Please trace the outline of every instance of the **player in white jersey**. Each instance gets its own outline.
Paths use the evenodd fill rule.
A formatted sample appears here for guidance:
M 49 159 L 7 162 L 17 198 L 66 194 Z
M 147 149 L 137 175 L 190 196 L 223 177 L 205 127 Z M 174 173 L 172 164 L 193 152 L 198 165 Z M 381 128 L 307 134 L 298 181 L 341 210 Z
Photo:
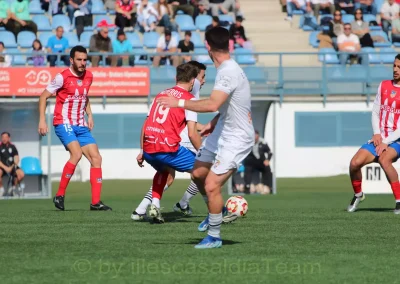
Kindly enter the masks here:
M 217 69 L 217 74 L 213 91 L 208 99 L 193 101 L 178 100 L 172 97 L 158 98 L 158 103 L 167 107 L 179 107 L 198 112 L 212 112 L 219 111 L 219 118 L 214 119 L 203 128 L 202 134 L 211 133 L 204 142 L 197 156 L 192 175 L 200 191 L 207 194 L 209 214 L 208 220 L 209 224 L 208 236 L 201 241 L 195 248 L 217 248 L 222 246 L 222 241 L 220 237 L 220 228 L 222 221 L 222 211 L 224 203 L 221 193 L 222 186 L 236 170 L 239 165 L 250 152 L 254 144 L 254 130 L 251 117 L 251 102 L 250 85 L 246 76 L 240 66 L 229 55 L 229 32 L 221 27 L 216 27 L 206 32 L 206 44 L 209 54 Z
M 189 206 L 189 200 L 197 194 L 199 190 L 198 190 L 196 185 L 192 180 L 180 202 L 176 203 L 174 207 L 174 211 L 180 211 L 185 215 L 189 215 L 193 212 Z M 152 203 L 152 189 L 151 187 L 137 208 L 133 211 L 131 215 L 131 219 L 135 221 L 140 221 L 144 220 L 148 206 Z M 187 63 L 194 65 L 198 67 L 200 71 L 195 81 L 193 88 L 191 92 L 197 100 L 200 98 L 200 91 L 201 87 L 205 84 L 205 76 L 206 66 L 203 64 L 196 61 L 191 61 Z M 186 148 L 195 153 L 198 153 L 190 141 L 187 126 L 180 134 L 181 139 L 180 145 Z M 164 190 L 171 186 L 174 180 L 175 175 L 175 171 L 171 170 L 170 174 L 168 177 L 167 184 Z M 197 129 L 200 131 L 204 126 L 198 123 L 197 124 Z

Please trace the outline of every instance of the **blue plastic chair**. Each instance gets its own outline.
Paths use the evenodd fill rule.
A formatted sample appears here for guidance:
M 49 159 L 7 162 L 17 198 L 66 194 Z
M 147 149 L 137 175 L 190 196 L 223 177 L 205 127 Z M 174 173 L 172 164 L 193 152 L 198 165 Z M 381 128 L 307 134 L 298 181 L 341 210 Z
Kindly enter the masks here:
M 28 31 L 22 31 L 18 33 L 17 40 L 18 45 L 22 48 L 28 48 L 32 47 L 32 44 L 35 39 L 36 39 L 36 35 L 32 32 Z
M 42 175 L 43 173 L 40 163 L 39 159 L 35 157 L 25 157 L 21 159 L 21 169 L 24 171 L 25 175 Z
M 344 24 L 350 23 L 354 21 L 355 20 L 354 15 L 348 14 L 346 14 L 342 16 L 342 20 Z
M 40 40 L 43 46 L 46 46 L 50 37 L 54 35 L 52 32 L 41 32 L 39 36 L 39 40 Z
M 108 37 L 111 39 L 111 42 L 115 41 L 117 39 L 117 35 L 116 32 L 112 31 L 109 31 Z
M 134 48 L 142 48 L 143 46 L 143 45 L 139 36 L 136 32 L 127 32 L 126 35 L 127 39 L 129 40 L 133 47 Z
M 317 37 L 320 32 L 321 31 L 314 31 L 310 33 L 309 38 L 309 44 L 314 48 L 318 48 L 319 46 L 319 41 Z
M 148 32 L 144 34 L 143 39 L 143 45 L 148 48 L 156 48 L 157 46 L 158 40 L 160 36 L 157 32 Z
M 147 60 L 141 59 L 140 60 L 141 55 L 147 55 L 148 52 L 144 49 L 142 47 L 140 48 L 134 48 L 132 53 L 135 55 L 135 65 L 140 65 L 144 66 L 148 65 L 149 62 Z
M 371 64 L 379 64 L 381 63 L 381 59 L 379 54 L 378 54 L 374 48 L 370 47 L 365 47 L 361 49 L 361 51 L 366 52 L 368 52 L 368 62 Z
M 49 19 L 46 16 L 42 15 L 36 15 L 32 17 L 32 21 L 35 22 L 38 28 L 38 31 L 42 32 L 43 31 L 52 31 Z
M 42 10 L 40 1 L 34 0 L 30 2 L 28 7 L 30 15 L 31 14 L 42 14 L 46 13 Z
M 93 32 L 89 31 L 85 31 L 81 34 L 80 39 L 80 45 L 81 45 L 86 48 L 88 48 L 90 44 L 90 39 L 93 34 Z
M 393 44 L 389 41 L 387 34 L 385 32 L 381 31 L 370 31 L 370 33 L 371 37 L 376 36 L 380 36 L 384 38 L 385 40 L 385 42 L 374 42 L 374 46 L 377 47 L 389 47 Z
M 249 82 L 260 83 L 264 83 L 264 85 L 267 81 L 267 74 L 265 73 L 265 69 L 262 67 L 251 66 L 247 66 L 243 68 L 243 69 L 249 81 Z
M 4 43 L 5 47 L 10 48 L 17 47 L 17 45 L 14 34 L 9 31 L 0 31 L 0 38 L 3 43 Z
M 26 56 L 21 55 L 17 55 L 18 53 L 22 53 L 21 52 L 18 48 L 8 48 L 6 52 L 12 56 L 12 66 L 23 66 L 26 64 L 27 60 Z
M 324 62 L 328 64 L 339 64 L 340 62 L 339 60 L 336 52 L 335 49 L 331 48 L 321 48 L 319 51 L 319 53 L 318 58 L 320 62 Z
M 329 14 L 324 14 L 320 16 L 320 24 L 321 26 L 322 19 L 327 18 L 329 18 L 331 21 L 333 19 L 333 15 Z
M 54 15 L 52 19 L 52 29 L 55 30 L 58 26 L 62 26 L 64 30 L 64 32 L 69 32 L 71 28 L 71 23 L 69 19 L 66 15 Z
M 305 17 L 303 14 L 300 18 L 299 23 L 299 28 L 303 29 L 303 31 L 314 31 L 315 29 L 310 26 L 305 24 Z M 311 18 L 312 23 L 316 24 L 314 25 L 316 26 L 318 25 L 317 22 L 316 18 L 313 15 Z
M 91 12 L 93 15 L 106 15 L 107 13 L 107 12 L 102 1 L 92 1 L 92 5 Z
M 77 45 L 79 45 L 79 41 L 76 33 L 72 33 L 72 32 L 70 33 L 65 33 L 64 36 L 68 41 L 69 47 L 71 48 Z
M 191 38 L 192 43 L 193 43 L 195 48 L 200 48 L 205 46 L 204 42 L 201 38 L 200 34 L 196 32 L 193 32 Z
M 194 24 L 193 19 L 191 16 L 187 15 L 178 15 L 175 17 L 175 21 L 178 25 L 180 30 L 183 31 L 194 31 L 196 30 L 196 26 Z
M 212 22 L 212 17 L 208 15 L 198 15 L 195 20 L 195 24 L 197 28 L 201 31 L 205 31 L 207 26 L 211 24 Z
M 236 60 L 238 64 L 247 65 L 254 65 L 256 62 L 256 60 L 252 54 L 251 56 L 252 51 L 247 49 L 242 48 L 238 48 L 234 51 L 236 58 Z
M 397 54 L 397 53 L 393 48 L 389 47 L 385 48 L 381 48 L 380 51 L 381 52 L 380 56 L 380 60 L 385 64 L 389 64 L 393 63 L 394 59 Z M 389 53 L 382 53 L 384 52 L 391 52 Z
M 220 21 L 226 21 L 230 23 L 231 24 L 233 24 L 235 21 L 233 17 L 229 15 L 220 15 L 218 16 Z

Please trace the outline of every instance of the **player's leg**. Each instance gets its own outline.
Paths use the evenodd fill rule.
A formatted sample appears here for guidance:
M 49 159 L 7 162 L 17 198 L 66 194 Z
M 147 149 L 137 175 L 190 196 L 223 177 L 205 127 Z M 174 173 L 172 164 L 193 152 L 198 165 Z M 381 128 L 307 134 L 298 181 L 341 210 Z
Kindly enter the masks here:
M 161 214 L 160 203 L 169 174 L 169 172 L 168 168 L 164 168 L 163 170 L 157 171 L 155 175 L 154 174 L 152 189 L 152 200 L 149 212 L 150 217 L 153 217 L 153 221 L 156 223 L 164 223 L 164 220 Z
M 365 196 L 362 191 L 362 176 L 361 169 L 362 167 L 375 161 L 376 157 L 375 146 L 372 144 L 364 144 L 353 157 L 350 162 L 349 171 L 351 181 L 354 193 L 354 195 L 347 209 L 348 212 L 352 212 L 356 211 L 358 204 L 364 200 Z
M 173 210 L 177 212 L 180 212 L 187 216 L 192 214 L 192 211 L 189 205 L 190 200 L 196 195 L 199 191 L 196 184 L 195 184 L 193 180 L 191 180 L 191 181 L 180 201 L 174 205 Z

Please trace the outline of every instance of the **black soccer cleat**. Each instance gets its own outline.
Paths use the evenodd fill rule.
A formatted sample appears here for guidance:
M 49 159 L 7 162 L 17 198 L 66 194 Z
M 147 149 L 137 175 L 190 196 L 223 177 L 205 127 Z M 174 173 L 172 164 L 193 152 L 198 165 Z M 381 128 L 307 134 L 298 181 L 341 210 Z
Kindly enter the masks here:
M 400 202 L 396 202 L 396 206 L 394 210 L 394 214 L 399 215 L 400 215 Z
M 183 215 L 188 216 L 192 214 L 192 211 L 188 204 L 186 208 L 184 210 L 181 206 L 179 202 L 174 205 L 173 210 L 176 212 L 181 212 Z
M 56 208 L 63 211 L 65 210 L 64 203 L 64 198 L 66 197 L 62 196 L 56 196 L 53 198 L 53 202 Z
M 98 203 L 93 205 L 92 203 L 90 206 L 90 210 L 101 211 L 112 211 L 112 208 L 102 203 L 104 202 L 101 201 L 99 202 Z

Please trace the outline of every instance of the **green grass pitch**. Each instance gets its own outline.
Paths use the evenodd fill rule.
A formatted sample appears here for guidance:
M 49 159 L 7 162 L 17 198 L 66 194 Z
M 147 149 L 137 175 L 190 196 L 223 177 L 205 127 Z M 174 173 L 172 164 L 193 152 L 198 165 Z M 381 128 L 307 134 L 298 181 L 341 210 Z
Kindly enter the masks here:
M 114 208 L 112 212 L 89 212 L 90 188 L 88 183 L 71 183 L 67 193 L 65 212 L 56 211 L 50 200 L 6 200 L 0 202 L 0 283 L 172 283 L 176 284 L 271 283 L 398 283 L 400 217 L 393 214 L 394 201 L 392 195 L 368 195 L 359 212 L 351 214 L 344 211 L 352 195 L 347 176 L 307 179 L 278 179 L 278 194 L 274 196 L 246 196 L 249 206 L 248 215 L 232 224 L 222 226 L 223 248 L 197 251 L 193 247 L 206 235 L 197 231 L 197 226 L 206 215 L 206 209 L 200 196 L 196 196 L 191 204 L 195 214 L 191 217 L 183 217 L 172 212 L 172 205 L 178 201 L 186 188 L 188 181 L 177 181 L 165 194 L 162 203 L 166 224 L 134 223 L 130 218 L 131 211 L 140 201 L 150 185 L 150 181 L 104 181 L 102 200 Z

